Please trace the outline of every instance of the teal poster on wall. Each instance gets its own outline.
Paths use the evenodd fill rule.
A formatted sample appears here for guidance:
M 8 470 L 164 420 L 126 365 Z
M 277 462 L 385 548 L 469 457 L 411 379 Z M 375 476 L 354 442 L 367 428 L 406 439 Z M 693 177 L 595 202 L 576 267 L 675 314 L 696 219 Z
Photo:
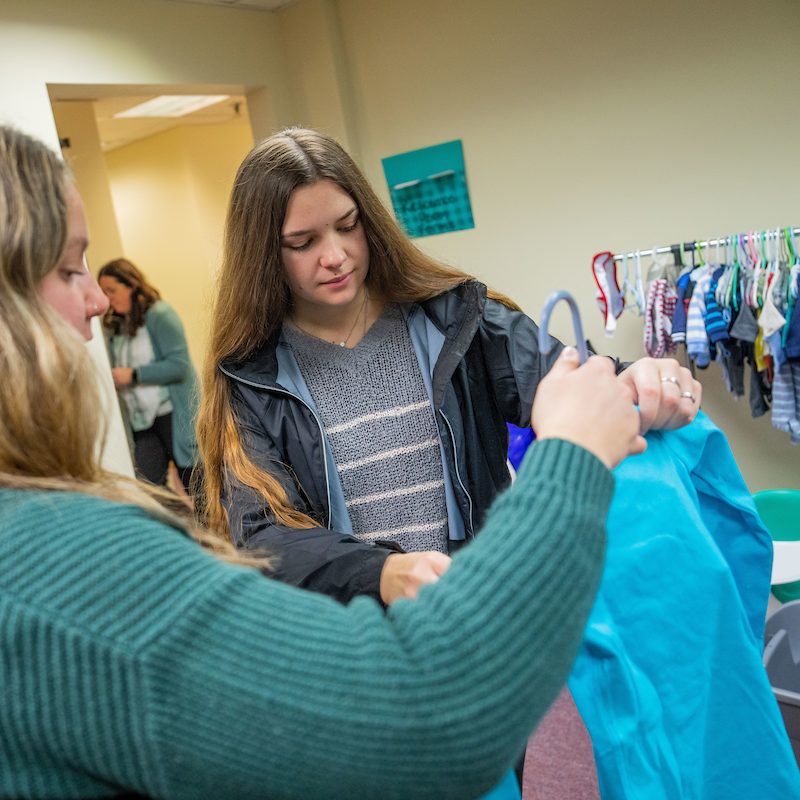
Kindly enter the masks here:
M 466 178 L 462 144 L 459 139 L 449 142 L 381 159 L 388 185 L 391 200 L 397 219 L 410 237 L 421 237 L 447 232 L 475 228 Z

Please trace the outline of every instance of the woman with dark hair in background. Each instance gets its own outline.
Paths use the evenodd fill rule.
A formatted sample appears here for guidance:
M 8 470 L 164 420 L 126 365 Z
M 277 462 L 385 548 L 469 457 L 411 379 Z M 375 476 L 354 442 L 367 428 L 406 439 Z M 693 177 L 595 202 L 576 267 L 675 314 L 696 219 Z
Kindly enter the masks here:
M 170 461 L 174 463 L 183 486 L 189 491 L 197 454 L 194 430 L 197 400 L 197 382 L 182 324 L 175 310 L 162 300 L 159 293 L 136 266 L 127 259 L 119 258 L 104 265 L 99 272 L 99 284 L 111 303 L 102 321 L 108 337 L 113 378 L 132 434 L 137 475 L 157 485 L 165 485 Z

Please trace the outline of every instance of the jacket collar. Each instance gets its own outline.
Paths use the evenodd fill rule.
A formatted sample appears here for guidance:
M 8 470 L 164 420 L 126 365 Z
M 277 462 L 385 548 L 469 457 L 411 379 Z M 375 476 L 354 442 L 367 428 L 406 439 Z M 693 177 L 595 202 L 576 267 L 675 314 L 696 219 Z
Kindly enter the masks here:
M 450 378 L 472 342 L 479 325 L 486 299 L 486 285 L 472 279 L 428 300 L 403 306 L 405 315 L 412 313 L 415 306 L 421 307 L 428 318 L 444 336 L 446 341 L 436 366 L 434 378 L 434 395 L 436 399 L 437 387 Z M 279 365 L 276 348 L 288 346 L 281 335 L 276 339 L 269 340 L 242 362 L 229 359 L 222 361 L 219 368 L 231 378 L 271 388 L 282 388 L 278 382 Z
M 486 300 L 486 286 L 478 281 L 470 281 L 420 304 L 426 315 L 445 337 L 445 342 L 436 362 L 433 378 L 433 401 L 435 409 L 443 405 L 446 388 L 458 366 L 464 358 L 478 330 Z
M 471 280 L 419 304 L 433 323 L 444 335 L 447 340 L 454 343 L 464 343 L 467 348 L 477 330 L 486 300 L 486 286 L 478 281 Z
M 231 359 L 222 360 L 219 367 L 225 374 L 234 379 L 267 387 L 281 388 L 277 385 L 278 363 L 276 348 L 280 343 L 280 339 L 274 339 L 265 343 L 257 350 L 241 362 Z

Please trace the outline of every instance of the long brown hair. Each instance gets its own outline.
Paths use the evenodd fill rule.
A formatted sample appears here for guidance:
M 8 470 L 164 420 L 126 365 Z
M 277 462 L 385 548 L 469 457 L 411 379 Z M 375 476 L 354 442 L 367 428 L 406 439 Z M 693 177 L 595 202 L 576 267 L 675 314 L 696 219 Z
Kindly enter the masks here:
M 132 289 L 131 298 L 131 311 L 126 315 L 119 315 L 110 305 L 104 317 L 102 324 L 115 335 L 123 332 L 130 336 L 134 336 L 136 332 L 144 323 L 146 313 L 156 300 L 160 299 L 160 292 L 148 282 L 144 275 L 130 260 L 123 258 L 117 258 L 104 265 L 98 272 L 98 279 L 105 277 L 110 277 Z
M 232 411 L 228 381 L 218 368 L 222 361 L 241 361 L 277 336 L 292 300 L 281 259 L 281 232 L 290 197 L 297 188 L 330 179 L 351 196 L 358 209 L 368 243 L 370 260 L 366 281 L 371 294 L 392 302 L 425 301 L 471 279 L 469 275 L 433 259 L 417 248 L 401 230 L 350 156 L 334 139 L 311 129 L 289 128 L 262 141 L 246 157 L 238 170 L 228 208 L 222 265 L 219 275 L 203 381 L 203 391 L 198 423 L 198 440 L 204 468 L 204 512 L 215 529 L 230 530 L 221 499 L 229 475 L 259 492 L 279 523 L 296 528 L 314 527 L 319 524 L 293 507 L 280 483 L 245 455 Z M 516 309 L 512 300 L 490 290 L 489 295 Z
M 0 126 L 0 374 L 9 390 L 0 392 L 0 487 L 80 492 L 142 507 L 155 518 L 195 536 L 202 544 L 231 561 L 261 565 L 265 562 L 239 554 L 219 536 L 210 534 L 179 514 L 182 504 L 170 493 L 106 471 L 97 460 L 97 443 L 105 437 L 105 424 L 96 410 L 101 407 L 96 369 L 79 334 L 41 298 L 38 289 L 43 278 L 58 265 L 67 240 L 67 188 L 72 180 L 64 163 L 40 142 L 7 126 Z

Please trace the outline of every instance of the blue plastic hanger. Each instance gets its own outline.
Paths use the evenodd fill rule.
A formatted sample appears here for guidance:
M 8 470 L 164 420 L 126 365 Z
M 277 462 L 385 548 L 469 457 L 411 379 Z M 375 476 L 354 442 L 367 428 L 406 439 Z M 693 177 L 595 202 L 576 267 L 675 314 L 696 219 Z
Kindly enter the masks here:
M 544 306 L 539 327 L 539 350 L 544 356 L 551 351 L 552 345 L 548 332 L 549 321 L 554 307 L 560 300 L 565 300 L 570 307 L 574 331 L 577 342 L 576 346 L 579 356 L 579 363 L 583 364 L 588 359 L 588 350 L 583 332 L 582 322 L 577 304 L 573 296 L 565 290 L 559 290 L 550 295 Z

